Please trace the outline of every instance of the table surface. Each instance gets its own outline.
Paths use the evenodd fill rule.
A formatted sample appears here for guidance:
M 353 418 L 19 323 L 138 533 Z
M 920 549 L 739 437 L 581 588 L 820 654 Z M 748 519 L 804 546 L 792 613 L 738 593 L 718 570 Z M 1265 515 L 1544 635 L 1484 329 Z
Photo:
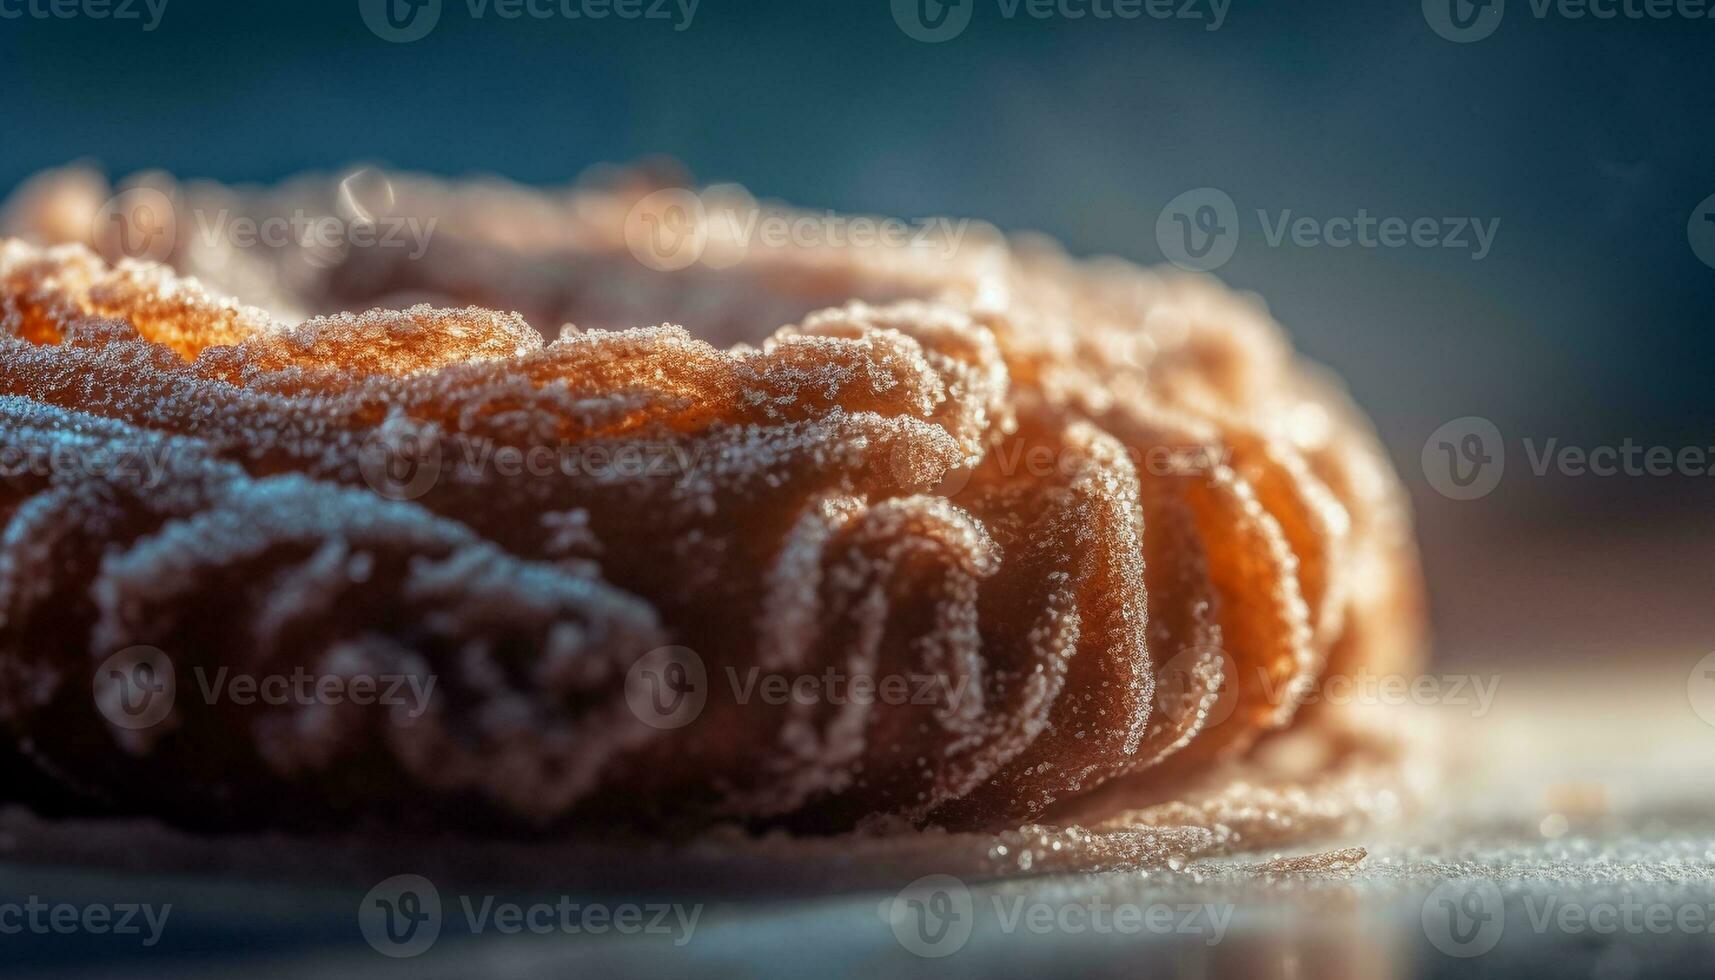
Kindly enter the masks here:
M 1604 979 L 1708 974 L 1715 955 L 1715 734 L 1688 701 L 1685 671 L 1622 675 L 1504 674 L 1489 710 L 1441 704 L 1455 776 L 1432 806 L 1409 822 L 1280 853 L 1235 855 L 1163 869 L 928 882 L 828 894 L 674 889 L 564 896 L 566 902 L 638 903 L 644 922 L 662 905 L 663 929 L 633 936 L 612 930 L 507 935 L 490 923 L 474 935 L 471 920 L 501 905 L 560 904 L 563 894 L 535 887 L 467 894 L 454 884 L 441 889 L 444 927 L 430 949 L 408 958 L 385 957 L 365 940 L 358 911 L 372 897 L 361 874 L 266 874 L 232 856 L 177 868 L 147 859 L 156 837 L 139 832 L 127 859 L 103 865 L 67 860 L 52 846 L 53 828 L 15 812 L 0 821 L 0 902 L 173 906 L 156 945 L 143 949 L 140 937 L 24 930 L 0 936 L 10 975 L 133 976 L 366 977 L 756 975 L 933 976 L 1113 975 L 1310 977 L 1546 974 Z

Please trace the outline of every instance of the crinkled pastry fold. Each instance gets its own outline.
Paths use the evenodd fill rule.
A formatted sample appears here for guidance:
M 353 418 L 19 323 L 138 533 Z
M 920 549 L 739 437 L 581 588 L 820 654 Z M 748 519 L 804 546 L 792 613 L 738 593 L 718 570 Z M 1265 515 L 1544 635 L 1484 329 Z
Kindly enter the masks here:
M 1262 309 L 1211 281 L 1067 257 L 1050 244 L 947 223 L 933 240 L 870 245 L 793 235 L 785 245 L 741 236 L 744 217 L 794 216 L 725 188 L 695 196 L 629 172 L 558 194 L 371 174 L 256 191 L 152 181 L 159 264 L 122 258 L 104 220 L 105 188 L 86 174 L 60 173 L 31 184 L 9 206 L 0 264 L 0 714 L 21 756 L 59 787 L 98 806 L 208 827 L 391 820 L 484 830 L 697 825 L 729 820 L 835 830 L 871 821 L 991 828 L 1039 820 L 1103 784 L 1169 799 L 1176 781 L 1217 771 L 1273 730 L 1325 722 L 1296 707 L 1320 676 L 1409 670 L 1419 654 L 1418 576 L 1403 497 L 1373 435 L 1336 387 L 1295 357 Z M 238 700 L 222 682 L 300 674 L 348 692 L 359 678 L 392 679 L 404 694 L 383 705 L 325 696 Z M 283 220 L 318 215 L 339 235 L 244 244 L 221 222 Z M 172 680 L 166 713 L 134 726 L 122 712 Z M 661 247 L 660 229 L 691 235 L 692 255 Z

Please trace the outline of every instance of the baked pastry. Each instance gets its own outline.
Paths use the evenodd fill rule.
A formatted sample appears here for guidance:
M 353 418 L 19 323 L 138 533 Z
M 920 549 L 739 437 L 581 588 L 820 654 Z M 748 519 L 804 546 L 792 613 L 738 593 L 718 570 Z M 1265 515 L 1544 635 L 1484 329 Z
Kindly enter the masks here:
M 1297 707 L 1328 674 L 1412 670 L 1422 630 L 1416 560 L 1401 490 L 1367 425 L 1332 382 L 1296 358 L 1261 306 L 1207 279 L 1067 257 L 1053 243 L 949 223 L 904 242 L 852 245 L 848 221 L 761 205 L 729 187 L 693 194 L 643 170 L 604 175 L 561 193 L 365 173 L 256 191 L 144 181 L 169 210 L 147 243 L 165 263 L 130 260 L 104 228 L 105 185 L 76 171 L 39 180 L 11 202 L 0 252 L 0 430 L 13 453 L 0 486 L 0 715 L 23 757 L 80 800 L 201 827 L 346 826 L 373 818 L 493 832 L 743 823 L 828 831 L 870 824 L 1005 827 L 1047 819 L 1103 786 L 1154 801 L 1241 758 L 1269 732 L 1334 723 Z M 382 706 L 316 696 L 239 704 L 208 681 L 230 676 L 410 680 L 421 698 Z M 308 214 L 336 234 L 245 246 L 209 221 L 266 225 Z M 170 674 L 178 694 L 150 725 L 116 724 L 113 704 Z M 770 244 L 742 230 L 754 218 L 823 229 Z M 393 248 L 378 242 L 410 219 L 431 232 Z

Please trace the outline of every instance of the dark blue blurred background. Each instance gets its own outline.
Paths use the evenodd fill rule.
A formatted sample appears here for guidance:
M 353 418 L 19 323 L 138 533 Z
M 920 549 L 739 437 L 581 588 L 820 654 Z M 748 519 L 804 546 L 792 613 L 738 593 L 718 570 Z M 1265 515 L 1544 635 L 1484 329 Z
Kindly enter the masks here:
M 899 28 L 886 0 L 701 0 L 687 30 L 665 20 L 472 19 L 463 0 L 448 0 L 435 31 L 415 43 L 389 44 L 365 27 L 356 0 L 281 3 L 169 0 L 157 30 L 114 20 L 0 19 L 0 192 L 42 168 L 89 159 L 117 177 L 145 167 L 226 181 L 272 181 L 299 171 L 369 161 L 451 175 L 493 173 L 532 183 L 563 183 L 591 164 L 669 153 L 704 181 L 731 180 L 799 205 L 915 217 L 948 213 L 1054 234 L 1075 251 L 1161 262 L 1154 227 L 1164 205 L 1186 189 L 1218 186 L 1237 201 L 1244 237 L 1221 278 L 1264 296 L 1305 352 L 1337 369 L 1377 420 L 1417 503 L 1445 658 L 1497 655 L 1602 658 L 1683 653 L 1715 645 L 1713 477 L 1533 477 L 1516 440 L 1715 446 L 1715 273 L 1690 248 L 1687 223 L 1715 186 L 1715 21 L 1539 18 L 1516 0 L 1491 38 L 1459 45 L 1435 34 L 1418 0 L 1236 1 L 1217 32 L 1205 20 L 1003 17 L 1000 0 L 976 0 L 968 30 L 947 43 L 919 43 Z M 1361 207 L 1374 216 L 1499 219 L 1493 252 L 1478 262 L 1464 250 L 1270 247 L 1254 212 L 1355 216 Z M 1498 491 L 1478 501 L 1451 501 L 1434 492 L 1419 461 L 1426 438 L 1445 421 L 1470 414 L 1494 420 L 1513 458 Z M 0 0 L 4 10 L 50 0 Z

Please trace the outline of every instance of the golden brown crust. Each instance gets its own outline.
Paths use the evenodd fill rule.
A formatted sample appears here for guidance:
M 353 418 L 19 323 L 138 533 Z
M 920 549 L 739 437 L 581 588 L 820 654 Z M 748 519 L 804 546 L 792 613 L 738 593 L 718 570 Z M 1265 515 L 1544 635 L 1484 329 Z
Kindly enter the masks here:
M 1066 258 L 1045 243 L 1010 243 L 979 228 L 947 255 L 821 246 L 749 250 L 668 273 L 628 255 L 625 227 L 658 187 L 633 178 L 557 196 L 401 179 L 388 186 L 391 207 L 441 219 L 431 247 L 413 260 L 371 249 L 303 275 L 291 253 L 263 257 L 181 240 L 170 260 L 236 287 L 278 264 L 268 307 L 327 313 L 291 324 L 152 264 L 103 261 L 84 247 L 0 243 L 0 424 L 6 445 L 50 464 L 0 481 L 0 715 L 57 777 L 112 804 L 207 824 L 411 814 L 430 823 L 546 827 L 608 817 L 690 823 L 735 818 L 843 828 L 879 814 L 957 826 L 1016 824 L 1117 777 L 1175 779 L 1237 754 L 1294 718 L 1299 696 L 1326 671 L 1407 670 L 1418 655 L 1417 573 L 1401 494 L 1362 419 L 1302 365 L 1264 313 L 1212 282 Z M 86 695 L 107 655 L 138 644 L 165 650 L 177 667 L 408 673 L 439 678 L 442 692 L 419 720 L 297 704 L 265 710 L 181 702 L 167 723 L 139 733 L 108 725 Z M 690 647 L 707 680 L 707 705 L 682 728 L 651 725 L 627 702 L 627 675 L 655 650 Z M 798 678 L 936 678 L 925 698 L 887 704 L 831 696 L 763 704 L 740 693 L 755 672 Z M 11 208 L 9 233 L 55 241 L 90 202 L 86 177 L 40 182 Z M 227 204 L 251 215 L 328 197 L 330 186 L 306 182 L 275 195 L 165 186 L 179 210 Z M 377 484 L 372 460 L 410 443 L 439 470 L 410 494 Z M 705 310 L 711 327 L 640 326 L 653 295 L 668 310 Z M 546 451 L 556 465 L 522 472 L 496 462 Z M 441 304 L 334 313 L 405 295 Z M 633 472 L 610 461 L 645 450 L 666 464 Z M 97 464 L 141 453 L 164 461 L 158 471 Z

